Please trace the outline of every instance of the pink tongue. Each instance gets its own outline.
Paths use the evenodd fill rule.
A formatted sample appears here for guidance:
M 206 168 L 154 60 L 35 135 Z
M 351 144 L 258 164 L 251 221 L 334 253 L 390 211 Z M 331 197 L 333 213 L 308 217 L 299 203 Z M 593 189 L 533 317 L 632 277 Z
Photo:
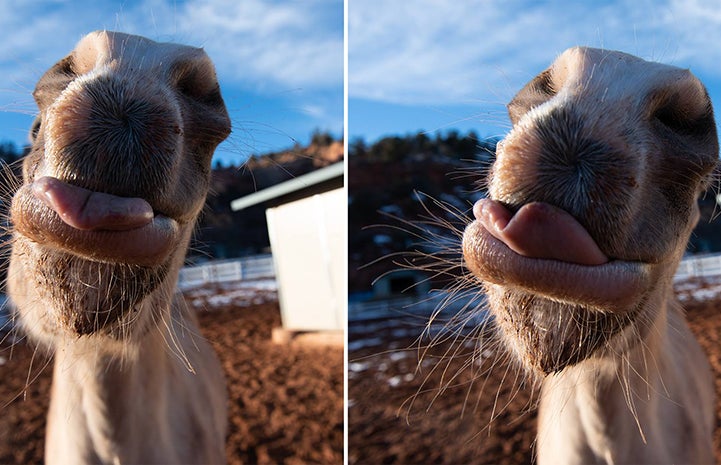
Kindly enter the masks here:
M 126 198 L 92 191 L 69 184 L 52 177 L 42 177 L 33 183 L 34 194 L 59 215 L 62 220 L 71 227 L 82 230 L 108 230 L 121 231 L 139 228 L 151 222 L 154 216 L 153 209 L 145 200 L 138 198 Z
M 531 258 L 550 259 L 584 265 L 599 265 L 609 261 L 583 226 L 567 212 L 551 205 L 539 202 L 526 204 L 514 215 L 499 202 L 489 199 L 481 199 L 474 206 L 474 214 L 488 232 L 504 243 L 516 253 Z

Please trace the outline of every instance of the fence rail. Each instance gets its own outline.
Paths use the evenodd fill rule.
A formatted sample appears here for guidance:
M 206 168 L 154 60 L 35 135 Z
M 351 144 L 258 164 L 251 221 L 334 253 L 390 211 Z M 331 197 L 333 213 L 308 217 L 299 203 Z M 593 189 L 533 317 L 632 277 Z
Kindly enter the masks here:
M 680 264 L 674 277 L 675 282 L 676 281 L 692 277 L 708 277 L 721 275 L 721 254 L 709 254 L 711 255 L 693 256 L 683 259 Z
M 227 282 L 251 279 L 271 278 L 275 278 L 275 273 L 271 254 L 248 257 L 234 260 L 211 262 L 202 265 L 185 267 L 180 270 L 178 282 L 178 287 L 188 287 L 210 283 Z

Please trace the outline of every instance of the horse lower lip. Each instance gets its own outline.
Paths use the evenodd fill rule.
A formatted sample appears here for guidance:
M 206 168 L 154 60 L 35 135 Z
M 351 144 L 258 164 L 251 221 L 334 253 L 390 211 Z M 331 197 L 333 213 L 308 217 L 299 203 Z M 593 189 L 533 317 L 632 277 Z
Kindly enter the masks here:
M 622 313 L 635 308 L 648 286 L 653 265 L 638 262 L 612 261 L 602 265 L 588 266 L 546 259 L 530 258 L 519 255 L 489 233 L 478 221 L 472 223 L 466 228 L 463 238 L 463 249 L 466 266 L 481 280 L 489 283 L 520 288 L 557 300 L 597 309 Z
M 22 186 L 13 198 L 11 209 L 11 218 L 17 232 L 34 242 L 41 245 L 62 250 L 92 260 L 146 266 L 154 266 L 166 261 L 179 242 L 180 238 L 180 231 L 178 222 L 166 216 L 157 215 L 147 224 L 136 228 L 118 231 L 108 230 L 79 230 L 65 223 L 56 212 L 34 194 L 30 185 Z

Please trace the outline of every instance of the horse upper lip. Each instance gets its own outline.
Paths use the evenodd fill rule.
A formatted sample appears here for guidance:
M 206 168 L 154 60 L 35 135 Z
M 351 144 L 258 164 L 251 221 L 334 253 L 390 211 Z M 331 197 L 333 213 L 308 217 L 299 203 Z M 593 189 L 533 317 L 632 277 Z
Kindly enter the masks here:
M 91 190 L 68 183 L 53 177 L 41 177 L 30 185 L 32 194 L 58 215 L 63 222 L 76 229 L 83 230 L 101 230 L 120 231 L 133 229 L 144 226 L 154 219 L 154 211 L 150 204 L 142 198 L 136 197 L 123 197 L 111 194 Z
M 512 213 L 500 202 L 486 198 L 478 201 L 474 206 L 474 215 L 483 225 L 486 230 L 518 254 L 532 258 L 544 258 L 586 265 L 599 265 L 609 261 L 608 257 L 603 253 L 589 232 L 571 215 L 564 210 L 544 202 L 529 202 Z

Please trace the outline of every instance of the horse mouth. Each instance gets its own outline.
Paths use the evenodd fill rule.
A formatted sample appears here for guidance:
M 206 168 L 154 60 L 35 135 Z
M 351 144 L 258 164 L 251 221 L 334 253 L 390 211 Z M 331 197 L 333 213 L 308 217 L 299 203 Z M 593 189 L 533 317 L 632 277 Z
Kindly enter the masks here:
M 156 211 L 144 199 L 121 197 L 109 194 L 90 191 L 52 177 L 43 177 L 21 187 L 13 198 L 10 213 L 16 231 L 31 241 L 46 247 L 60 250 L 92 261 L 145 266 L 156 266 L 166 262 L 180 242 L 180 223 L 174 219 Z
M 569 215 L 553 207 L 529 203 L 513 215 L 495 201 L 483 198 L 474 208 L 477 220 L 468 225 L 463 235 L 463 250 L 465 263 L 474 275 L 485 282 L 519 289 L 557 301 L 605 312 L 624 313 L 634 310 L 645 294 L 655 269 L 656 264 L 608 258 L 598 249 L 589 234 Z M 515 230 L 521 231 L 526 236 L 522 237 Z

